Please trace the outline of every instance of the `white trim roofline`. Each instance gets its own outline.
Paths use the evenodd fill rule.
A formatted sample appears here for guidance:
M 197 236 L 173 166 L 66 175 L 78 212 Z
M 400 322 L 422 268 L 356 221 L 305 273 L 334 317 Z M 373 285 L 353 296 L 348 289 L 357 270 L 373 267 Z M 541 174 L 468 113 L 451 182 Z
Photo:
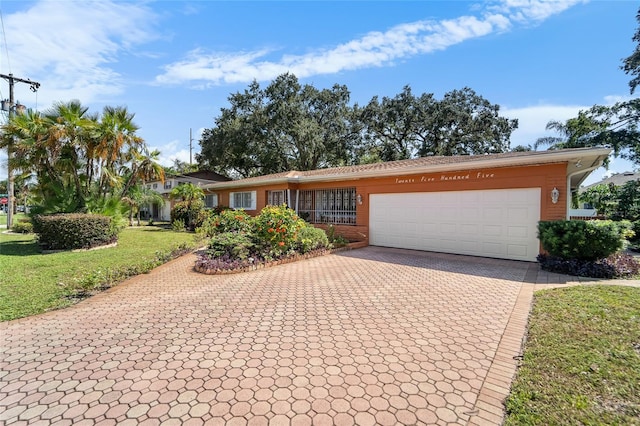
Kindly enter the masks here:
M 467 161 L 448 161 L 441 163 L 430 164 L 418 160 L 433 159 L 437 157 L 426 157 L 415 159 L 417 164 L 405 164 L 392 167 L 395 162 L 377 163 L 381 167 L 371 167 L 376 165 L 368 165 L 322 169 L 304 172 L 292 171 L 285 174 L 281 173 L 271 176 L 267 175 L 256 178 L 250 178 L 204 185 L 202 189 L 227 189 L 252 186 L 261 186 L 285 183 L 302 183 L 325 182 L 361 179 L 412 174 L 470 170 L 485 168 L 494 168 L 559 163 L 582 163 L 586 166 L 601 163 L 613 150 L 609 148 L 576 148 L 572 149 L 541 151 L 533 151 L 512 156 L 503 154 L 470 156 L 460 156 Z M 473 157 L 479 157 L 478 159 L 468 160 Z

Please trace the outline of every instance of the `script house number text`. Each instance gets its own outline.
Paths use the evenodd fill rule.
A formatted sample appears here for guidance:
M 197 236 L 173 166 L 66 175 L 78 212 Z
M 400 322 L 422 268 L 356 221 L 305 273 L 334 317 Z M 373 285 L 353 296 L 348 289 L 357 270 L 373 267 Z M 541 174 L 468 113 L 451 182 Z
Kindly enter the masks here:
M 395 184 L 410 184 L 417 183 L 450 181 L 473 180 L 491 179 L 495 177 L 494 173 L 479 171 L 477 172 L 470 172 L 455 174 L 442 174 L 439 176 L 422 176 L 419 178 L 395 178 Z

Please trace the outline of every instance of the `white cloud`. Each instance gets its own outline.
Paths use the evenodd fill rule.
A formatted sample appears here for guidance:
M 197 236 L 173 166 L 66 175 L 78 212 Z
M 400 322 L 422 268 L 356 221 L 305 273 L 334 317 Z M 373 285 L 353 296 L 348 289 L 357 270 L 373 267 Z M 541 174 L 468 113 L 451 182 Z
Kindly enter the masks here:
M 494 5 L 488 7 L 488 9 L 501 13 L 506 14 L 510 20 L 521 24 L 525 24 L 529 23 L 534 24 L 541 22 L 553 15 L 560 13 L 579 3 L 586 3 L 586 0 L 503 0 Z
M 546 130 L 546 126 L 549 121 L 554 120 L 562 122 L 577 116 L 579 111 L 589 109 L 592 105 L 537 105 L 537 106 L 514 108 L 501 108 L 500 113 L 504 116 L 510 118 L 517 118 L 519 121 L 519 127 L 512 133 L 511 140 L 511 146 L 514 147 L 518 145 L 533 145 L 538 138 L 549 136 L 559 136 L 555 132 Z M 628 160 L 611 156 L 608 169 L 600 168 L 591 173 L 583 185 L 589 185 L 615 173 L 620 173 L 633 170 L 636 166 Z M 606 104 L 612 104 L 611 100 L 621 98 L 617 96 L 605 96 L 604 100 Z M 546 149 L 542 147 L 539 149 Z
M 610 95 L 604 97 L 605 104 L 603 105 L 609 106 L 613 105 L 619 102 L 624 102 L 629 101 L 635 98 L 637 98 L 637 96 L 625 95 Z
M 6 48 L 9 52 L 9 61 L 3 61 L 3 72 L 12 72 L 17 76 L 37 80 L 42 84 L 38 101 L 47 104 L 58 100 L 81 99 L 83 103 L 89 103 L 100 97 L 118 94 L 123 90 L 122 76 L 109 65 L 117 61 L 118 55 L 156 37 L 151 27 L 156 17 L 145 4 L 111 1 L 44 1 L 38 2 L 26 10 L 4 16 Z M 2 46 L 2 55 L 5 60 L 5 46 Z
M 454 19 L 438 21 L 419 21 L 397 25 L 384 32 L 373 31 L 360 38 L 343 43 L 331 49 L 319 49 L 304 55 L 285 54 L 275 61 L 268 60 L 267 56 L 276 54 L 274 49 L 259 49 L 237 53 L 217 52 L 207 52 L 201 49 L 196 49 L 189 52 L 184 59 L 165 66 L 164 73 L 156 77 L 156 84 L 175 85 L 190 82 L 196 87 L 233 83 L 245 83 L 253 80 L 268 81 L 285 72 L 290 72 L 301 78 L 324 74 L 331 74 L 349 70 L 392 65 L 395 61 L 444 49 L 467 40 L 509 30 L 513 24 L 535 24 L 576 4 L 582 0 L 546 1 L 505 0 L 477 8 L 477 16 L 464 16 Z
M 549 136 L 559 136 L 552 131 L 548 131 L 545 129 L 548 122 L 552 120 L 563 121 L 577 116 L 580 110 L 588 109 L 590 106 L 544 105 L 518 108 L 501 108 L 500 113 L 505 117 L 518 119 L 519 124 L 518 128 L 512 133 L 511 140 L 511 146 L 523 145 L 525 146 L 534 144 L 538 138 Z
M 161 154 L 159 157 L 159 163 L 164 166 L 172 166 L 176 159 L 189 164 L 190 158 L 189 145 L 189 141 L 173 140 L 161 146 L 154 146 L 150 147 L 150 150 L 159 150 Z M 197 142 L 199 140 L 199 136 L 194 131 L 193 138 L 193 160 L 195 163 L 195 156 L 198 151 L 199 153 L 199 146 Z

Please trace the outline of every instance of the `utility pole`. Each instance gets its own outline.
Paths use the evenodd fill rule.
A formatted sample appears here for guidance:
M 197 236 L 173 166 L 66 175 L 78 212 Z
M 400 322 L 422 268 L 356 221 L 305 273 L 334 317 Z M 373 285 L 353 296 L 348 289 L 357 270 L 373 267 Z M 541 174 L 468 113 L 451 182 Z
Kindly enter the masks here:
M 2 103 L 3 109 L 8 111 L 9 121 L 16 107 L 14 99 L 14 86 L 15 82 L 29 84 L 31 92 L 36 92 L 40 86 L 40 83 L 27 79 L 15 78 L 11 72 L 9 75 L 0 74 L 0 77 L 8 81 L 9 83 L 9 98 L 8 105 L 4 102 Z M 13 222 L 13 211 L 15 202 L 14 185 L 14 179 L 10 163 L 12 150 L 12 144 L 7 144 L 7 151 L 8 189 L 7 190 L 8 194 L 7 213 L 7 229 L 11 229 Z

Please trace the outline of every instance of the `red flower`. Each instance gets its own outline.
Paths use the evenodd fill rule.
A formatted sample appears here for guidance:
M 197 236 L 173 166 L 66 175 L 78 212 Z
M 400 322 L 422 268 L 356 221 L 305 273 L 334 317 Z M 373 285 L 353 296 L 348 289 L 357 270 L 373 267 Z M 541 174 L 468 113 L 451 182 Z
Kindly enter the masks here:
M 286 244 L 282 241 L 278 243 L 280 247 L 281 246 L 284 246 Z
M 274 229 L 273 228 L 269 228 L 268 231 L 268 233 L 273 233 L 274 231 Z

